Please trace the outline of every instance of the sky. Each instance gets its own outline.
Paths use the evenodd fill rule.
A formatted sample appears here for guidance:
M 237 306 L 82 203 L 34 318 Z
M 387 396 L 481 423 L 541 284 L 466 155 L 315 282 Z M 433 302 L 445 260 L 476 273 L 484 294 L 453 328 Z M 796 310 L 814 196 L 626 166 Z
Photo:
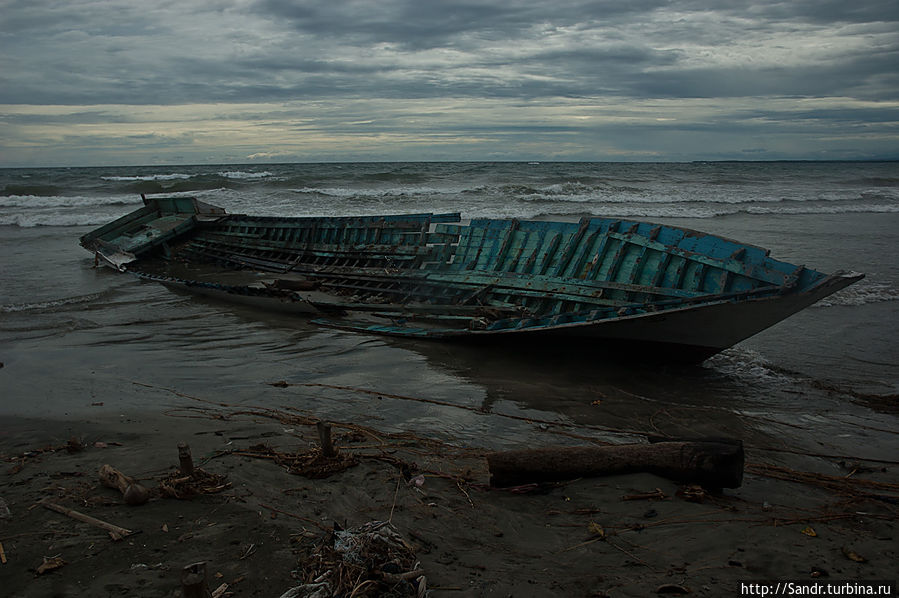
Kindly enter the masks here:
M 281 162 L 503 160 L 622 161 L 899 159 L 899 2 L 893 0 L 431 0 L 0 0 L 0 167 Z

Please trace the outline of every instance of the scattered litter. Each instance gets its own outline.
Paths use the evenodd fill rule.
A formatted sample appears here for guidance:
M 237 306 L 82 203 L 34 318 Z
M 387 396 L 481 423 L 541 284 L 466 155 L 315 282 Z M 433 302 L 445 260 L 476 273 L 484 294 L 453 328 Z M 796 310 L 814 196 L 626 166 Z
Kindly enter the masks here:
M 357 456 L 343 452 L 338 452 L 334 457 L 326 457 L 320 448 L 313 448 L 306 452 L 293 454 L 279 451 L 265 444 L 257 444 L 244 451 L 234 451 L 233 454 L 257 458 L 270 459 L 279 465 L 287 469 L 288 473 L 299 475 L 312 479 L 320 479 L 346 470 L 358 464 L 359 460 Z
M 866 558 L 858 554 L 846 546 L 842 547 L 842 553 L 849 559 L 855 562 L 862 563 L 868 562 Z
M 159 488 L 163 496 L 180 499 L 189 498 L 196 495 L 217 493 L 231 487 L 231 483 L 225 475 L 210 473 L 194 466 L 189 446 L 182 442 L 178 447 L 180 465 L 178 470 L 160 481 Z
M 68 563 L 58 555 L 51 557 L 43 557 L 43 563 L 36 569 L 36 573 L 39 575 L 61 568 Z
M 679 489 L 676 493 L 677 495 L 687 501 L 701 503 L 708 497 L 708 493 L 699 485 L 688 485 Z
M 330 590 L 330 585 L 326 582 L 320 582 L 318 583 L 306 584 L 292 588 L 286 591 L 280 598 L 331 598 L 332 594 Z
M 818 535 L 816 531 L 810 526 L 807 526 L 801 530 L 800 531 L 801 533 L 806 535 L 810 537 L 817 537 Z
M 668 498 L 660 488 L 657 488 L 650 492 L 646 492 L 622 496 L 621 501 L 646 500 L 650 500 L 654 499 L 661 500 Z
M 288 590 L 281 598 L 315 598 L 336 595 L 412 597 L 421 598 L 429 595 L 424 574 L 411 546 L 389 522 L 375 521 L 347 530 L 334 529 L 318 542 L 300 562 L 299 576 L 306 584 Z

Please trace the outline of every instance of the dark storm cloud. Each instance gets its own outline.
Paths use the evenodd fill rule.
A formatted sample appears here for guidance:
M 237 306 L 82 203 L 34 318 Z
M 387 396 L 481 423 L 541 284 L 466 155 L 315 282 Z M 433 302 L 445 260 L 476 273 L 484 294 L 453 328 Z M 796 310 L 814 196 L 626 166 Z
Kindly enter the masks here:
M 865 123 L 880 123 L 883 130 L 894 130 L 899 92 L 899 4 L 894 0 L 723 0 L 545 1 L 531 0 L 353 0 L 342 2 L 283 0 L 184 0 L 142 4 L 124 0 L 0 0 L 0 103 L 9 105 L 0 118 L 0 136 L 33 146 L 27 135 L 47 134 L 47 128 L 99 124 L 108 118 L 121 124 L 144 123 L 142 110 L 168 106 L 183 119 L 179 106 L 207 105 L 205 116 L 191 112 L 189 123 L 238 120 L 256 127 L 319 128 L 320 137 L 353 134 L 362 125 L 344 123 L 372 119 L 366 131 L 409 136 L 416 131 L 475 136 L 492 130 L 498 138 L 518 132 L 552 136 L 581 134 L 584 156 L 595 146 L 601 129 L 606 143 L 621 134 L 621 146 L 639 142 L 635 134 L 659 132 L 688 132 L 711 128 L 743 134 L 778 123 L 786 129 L 793 118 L 807 124 L 827 122 L 850 133 Z M 829 99 L 797 112 L 772 104 L 785 98 Z M 453 106 L 430 114 L 417 114 L 420 101 Z M 105 113 L 98 105 L 133 106 Z M 670 101 L 655 112 L 646 102 Z M 68 112 L 39 107 L 72 105 Z M 263 105 L 275 106 L 270 117 L 250 115 L 267 113 Z M 513 113 L 523 120 L 506 123 Z M 248 111 L 236 105 L 260 105 Z
M 870 47 L 864 57 L 853 56 L 856 47 L 847 47 L 845 55 L 823 55 L 781 67 L 764 61 L 764 43 L 757 44 L 758 57 L 742 65 L 695 65 L 690 53 L 715 53 L 717 47 L 697 50 L 690 44 L 721 44 L 721 49 L 769 34 L 789 24 L 895 24 L 899 11 L 895 2 L 811 2 L 729 3 L 641 1 L 635 2 L 424 2 L 417 0 L 334 2 L 297 2 L 293 0 L 261 0 L 253 4 L 189 2 L 139 10 L 126 4 L 92 3 L 6 2 L 2 46 L 9 68 L 2 69 L 0 103 L 174 103 L 194 101 L 265 101 L 336 96 L 425 97 L 453 94 L 478 97 L 576 96 L 601 92 L 635 96 L 684 97 L 839 94 L 857 89 L 869 97 L 888 98 L 895 88 L 875 81 L 894 71 L 899 41 Z M 865 28 L 840 33 L 845 39 L 870 34 Z

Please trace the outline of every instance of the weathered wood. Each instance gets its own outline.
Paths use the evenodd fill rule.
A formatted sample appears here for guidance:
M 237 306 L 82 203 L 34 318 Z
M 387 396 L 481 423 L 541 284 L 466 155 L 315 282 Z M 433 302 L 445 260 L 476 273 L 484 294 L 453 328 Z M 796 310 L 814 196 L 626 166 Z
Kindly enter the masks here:
M 194 467 L 189 445 L 185 443 L 179 443 L 178 447 L 180 470 L 184 475 L 192 476 L 194 472 Z
M 206 562 L 199 562 L 185 566 L 182 570 L 181 580 L 182 588 L 182 598 L 210 598 L 211 595 L 207 585 L 207 566 Z
M 126 503 L 133 506 L 144 504 L 149 500 L 149 490 L 131 478 L 106 463 L 99 468 L 99 478 L 102 484 L 110 488 L 116 489 L 121 492 Z
M 46 508 L 65 515 L 71 518 L 96 526 L 109 532 L 113 540 L 118 540 L 127 537 L 136 533 L 136 532 L 95 518 L 65 507 L 46 501 L 41 501 L 41 504 Z
M 331 425 L 320 420 L 317 424 L 317 428 L 320 440 L 323 457 L 332 458 L 336 456 L 337 454 L 332 442 L 331 431 Z
M 663 442 L 652 444 L 635 444 L 611 446 L 559 447 L 493 453 L 487 456 L 492 486 L 503 487 L 529 483 L 640 472 L 648 472 L 681 482 L 700 484 L 710 488 L 733 488 L 741 486 L 744 461 L 742 442 L 699 441 L 695 442 Z

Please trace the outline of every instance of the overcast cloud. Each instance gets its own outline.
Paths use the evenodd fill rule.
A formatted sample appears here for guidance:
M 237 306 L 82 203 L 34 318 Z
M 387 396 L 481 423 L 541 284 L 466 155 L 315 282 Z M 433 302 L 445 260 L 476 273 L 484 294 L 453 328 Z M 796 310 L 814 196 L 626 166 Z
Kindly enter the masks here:
M 533 160 L 858 159 L 899 158 L 899 4 L 894 0 L 770 0 L 489 1 L 365 0 L 318 2 L 291 0 L 181 0 L 138 3 L 128 0 L 0 0 L 0 166 L 352 160 Z

